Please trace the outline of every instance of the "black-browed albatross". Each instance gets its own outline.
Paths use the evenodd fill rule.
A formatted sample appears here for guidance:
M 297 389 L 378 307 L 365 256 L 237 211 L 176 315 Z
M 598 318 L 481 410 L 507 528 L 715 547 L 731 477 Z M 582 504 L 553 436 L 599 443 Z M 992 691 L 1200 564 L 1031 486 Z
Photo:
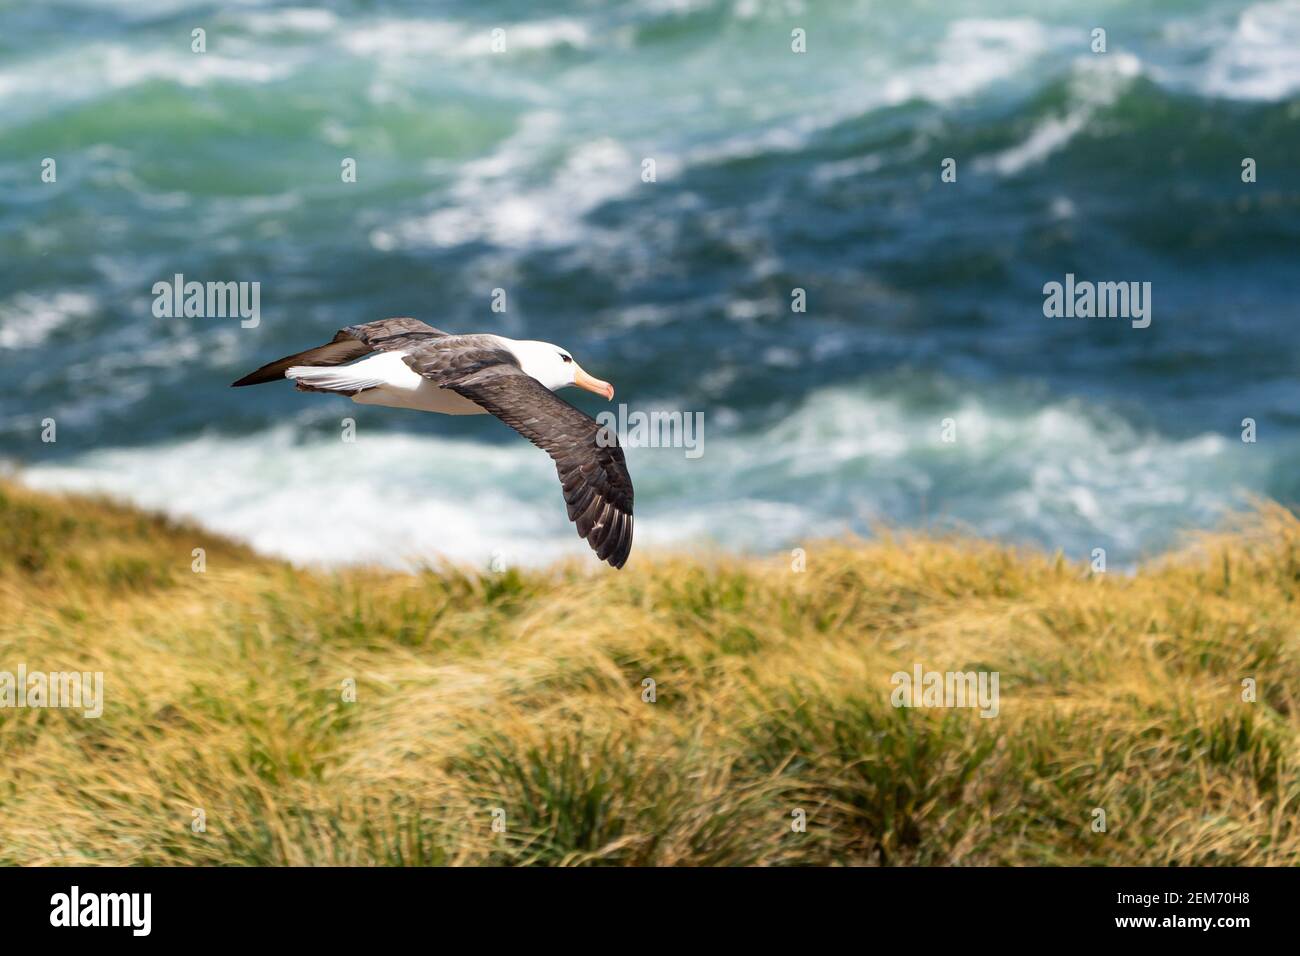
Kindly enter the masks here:
M 548 453 L 556 465 L 570 519 L 600 559 L 620 569 L 630 555 L 633 533 L 633 489 L 623 453 L 613 432 L 556 395 L 554 390 L 573 385 L 613 399 L 613 386 L 588 375 L 564 349 L 546 342 L 514 340 L 493 334 L 449 334 L 412 318 L 393 318 L 345 327 L 329 343 L 271 362 L 232 384 L 237 387 L 290 378 L 298 389 L 349 395 L 354 402 L 458 415 L 491 413 Z

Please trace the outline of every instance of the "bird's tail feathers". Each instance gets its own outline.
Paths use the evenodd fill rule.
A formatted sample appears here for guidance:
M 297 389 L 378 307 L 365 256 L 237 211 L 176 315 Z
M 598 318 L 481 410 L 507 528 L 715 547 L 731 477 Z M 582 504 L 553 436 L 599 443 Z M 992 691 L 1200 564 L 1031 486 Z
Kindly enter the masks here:
M 331 392 L 353 395 L 361 391 L 385 384 L 385 380 L 372 374 L 368 374 L 357 365 L 336 367 L 318 366 L 292 366 L 285 370 L 285 377 L 294 381 L 299 390 Z
M 232 384 L 238 387 L 283 380 L 287 375 L 287 370 L 293 366 L 337 366 L 364 356 L 371 351 L 369 346 L 341 332 L 330 343 L 287 356 L 263 366 Z

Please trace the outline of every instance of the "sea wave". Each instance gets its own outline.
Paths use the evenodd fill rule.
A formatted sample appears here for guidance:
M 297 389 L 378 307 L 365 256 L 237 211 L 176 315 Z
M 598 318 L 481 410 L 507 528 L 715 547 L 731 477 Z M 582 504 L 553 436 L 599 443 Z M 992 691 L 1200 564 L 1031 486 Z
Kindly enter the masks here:
M 1207 27 L 1204 32 L 1212 39 L 1208 45 L 1209 55 L 1203 67 L 1190 78 L 1201 95 L 1243 100 L 1279 101 L 1300 93 L 1300 0 L 1283 0 L 1248 6 L 1229 26 L 1218 29 Z
M 1082 57 L 1076 59 L 1068 85 L 1068 107 L 1063 114 L 1052 113 L 1038 120 L 1029 135 L 1022 141 L 993 155 L 977 157 L 974 167 L 980 171 L 992 171 L 1004 176 L 1017 175 L 1030 166 L 1041 163 L 1068 144 L 1073 138 L 1088 127 L 1099 112 L 1111 107 L 1142 73 L 1142 64 L 1136 56 L 1122 51 L 1104 58 Z
M 749 552 L 768 552 L 847 532 L 868 533 L 881 526 L 958 529 L 1088 555 L 1096 547 L 1108 548 L 1113 562 L 1130 561 L 1169 543 L 1172 526 L 1210 526 L 1266 480 L 1268 464 L 1263 454 L 1242 454 L 1230 438 L 1209 433 L 1178 440 L 1143 431 L 1111 413 L 1070 401 L 1037 404 L 1013 397 L 984 397 L 952 383 L 932 383 L 910 401 L 896 391 L 865 385 L 821 390 L 767 429 L 708 435 L 702 458 L 688 458 L 682 449 L 632 447 L 626 452 L 637 489 L 638 549 L 714 546 Z M 25 466 L 18 477 L 37 488 L 106 492 L 248 541 L 260 550 L 303 563 L 376 563 L 405 567 L 445 557 L 463 561 L 535 564 L 586 551 L 567 521 L 551 462 L 524 443 L 489 444 L 424 435 L 360 433 L 353 444 L 285 424 L 247 437 L 205 436 L 156 446 L 97 450 L 67 462 Z

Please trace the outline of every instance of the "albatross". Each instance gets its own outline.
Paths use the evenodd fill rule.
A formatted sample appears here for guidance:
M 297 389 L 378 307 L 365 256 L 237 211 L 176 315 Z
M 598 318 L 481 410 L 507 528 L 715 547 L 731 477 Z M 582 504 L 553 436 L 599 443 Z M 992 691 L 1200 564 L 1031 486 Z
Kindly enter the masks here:
M 515 340 L 493 334 L 450 334 L 412 318 L 391 318 L 342 328 L 329 343 L 273 361 L 233 383 L 233 388 L 287 379 L 294 381 L 299 390 L 349 395 L 355 403 L 412 409 L 451 415 L 492 414 L 547 453 L 555 462 L 570 520 L 600 559 L 619 569 L 627 562 L 633 539 L 633 489 L 623 453 L 614 432 L 553 393 L 558 389 L 574 385 L 613 400 L 613 386 L 586 373 L 567 350 L 546 342 Z

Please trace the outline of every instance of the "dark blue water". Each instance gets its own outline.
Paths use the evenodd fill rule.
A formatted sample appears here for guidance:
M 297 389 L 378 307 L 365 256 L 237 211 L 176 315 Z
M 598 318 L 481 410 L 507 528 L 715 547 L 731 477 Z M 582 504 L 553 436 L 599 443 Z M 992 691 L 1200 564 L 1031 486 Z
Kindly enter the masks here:
M 561 343 L 633 408 L 703 412 L 705 449 L 631 448 L 641 544 L 680 547 L 699 540 L 764 551 L 877 524 L 958 527 L 1082 555 L 1101 545 L 1119 562 L 1158 551 L 1256 495 L 1300 500 L 1300 337 L 1295 293 L 1300 194 L 1300 3 L 1187 2 L 1100 11 L 1084 3 L 813 4 L 667 3 L 214 5 L 121 3 L 0 4 L 0 454 L 36 486 L 101 488 L 172 511 L 302 560 L 398 560 L 435 554 L 534 560 L 582 548 L 567 526 L 549 462 L 498 424 L 373 408 L 281 387 L 230 390 L 227 383 L 266 361 L 327 339 L 341 325 L 408 314 L 453 331 L 488 331 Z M 1150 282 L 1152 323 L 1043 316 L 1043 285 L 1069 274 L 1088 280 Z M 154 317 L 152 287 L 179 272 L 189 280 L 260 282 L 261 320 Z M 191 30 L 207 30 L 207 53 L 191 52 Z M 1089 49 L 1095 26 L 1107 28 L 1106 53 Z M 357 182 L 341 182 L 342 159 L 356 159 Z M 339 441 L 345 417 L 356 419 L 357 442 Z M 944 158 L 956 159 L 957 182 L 940 181 Z M 806 31 L 807 53 L 790 51 L 794 28 Z M 57 182 L 41 182 L 44 158 L 57 161 Z M 1242 182 L 1243 157 L 1256 161 L 1257 182 Z M 380 505 L 398 498 L 408 509 L 399 521 Z M 57 422 L 57 442 L 41 441 L 43 420 Z M 791 311 L 793 289 L 805 290 L 807 312 Z M 1241 441 L 1244 418 L 1255 420 L 1258 441 Z M 506 290 L 506 312 L 492 311 L 493 289 Z

